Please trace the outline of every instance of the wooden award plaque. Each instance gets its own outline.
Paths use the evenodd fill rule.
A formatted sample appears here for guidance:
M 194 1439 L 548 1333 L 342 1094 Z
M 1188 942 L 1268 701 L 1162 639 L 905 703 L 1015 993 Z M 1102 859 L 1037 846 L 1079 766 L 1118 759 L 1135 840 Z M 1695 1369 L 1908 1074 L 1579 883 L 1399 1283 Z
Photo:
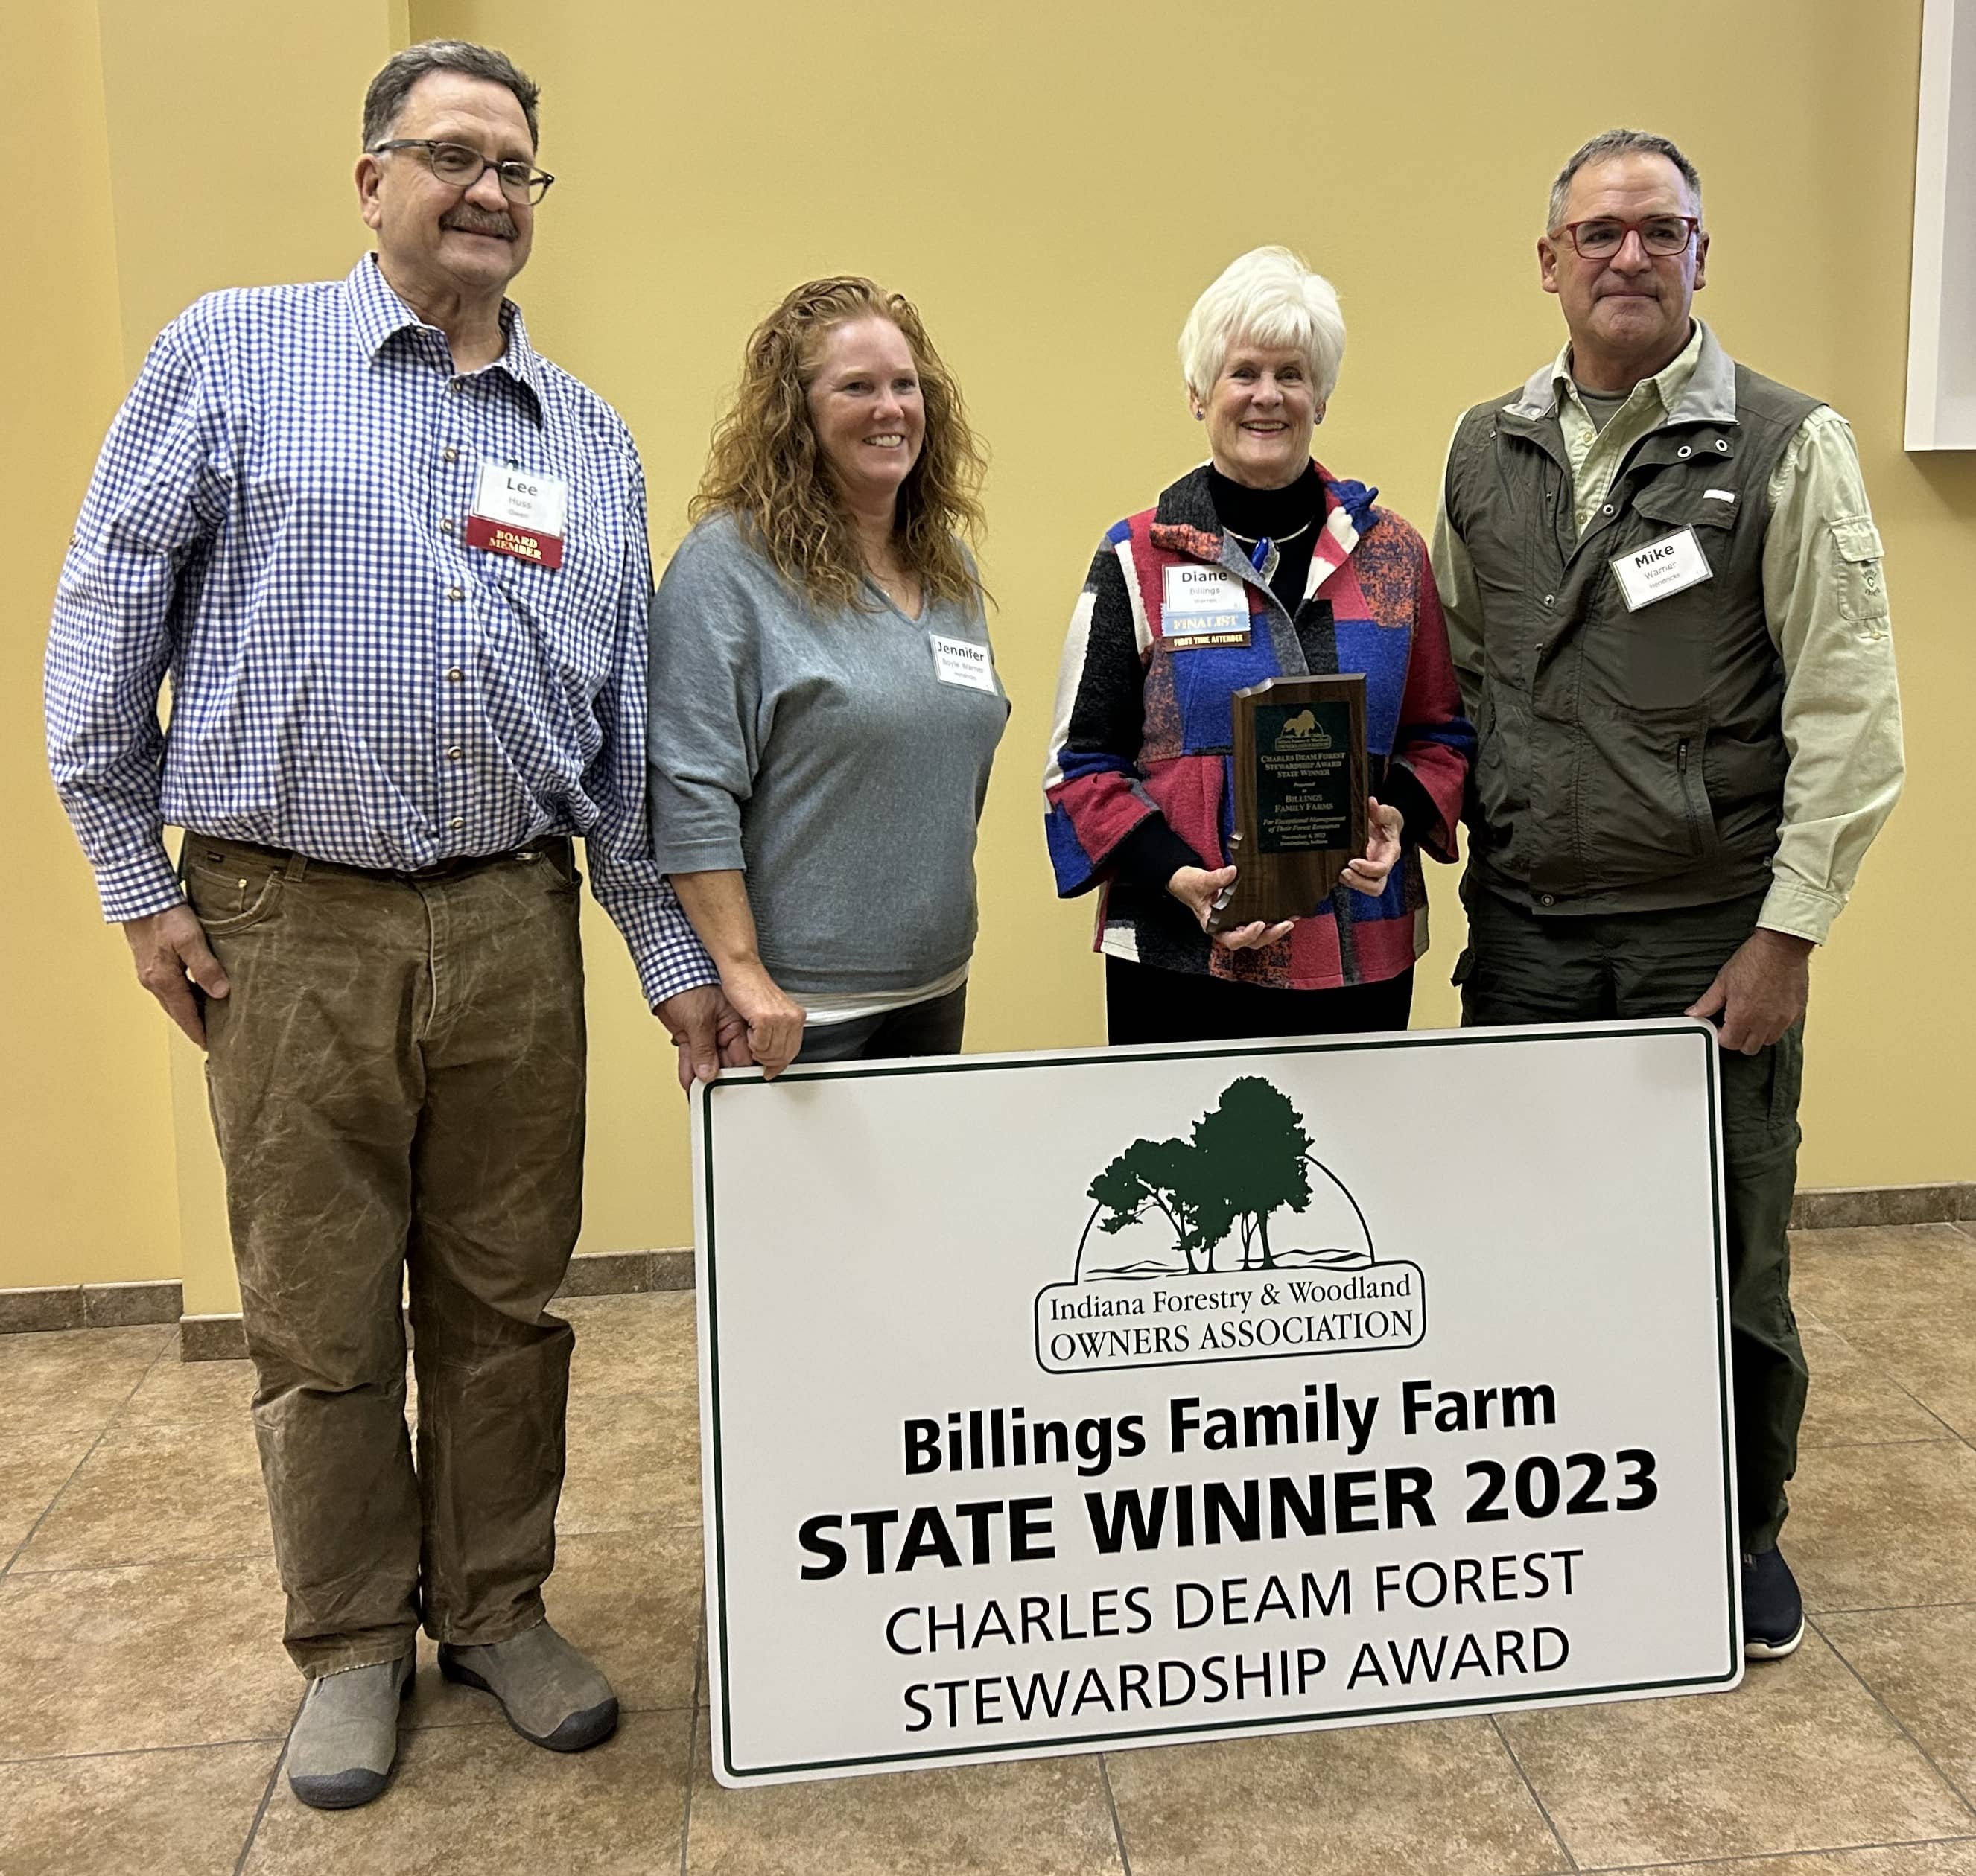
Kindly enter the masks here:
M 1208 917 L 1210 933 L 1311 915 L 1330 896 L 1349 861 L 1364 854 L 1368 837 L 1365 678 L 1355 674 L 1283 677 L 1233 693 L 1233 830 L 1229 858 L 1237 868 L 1237 880 Z

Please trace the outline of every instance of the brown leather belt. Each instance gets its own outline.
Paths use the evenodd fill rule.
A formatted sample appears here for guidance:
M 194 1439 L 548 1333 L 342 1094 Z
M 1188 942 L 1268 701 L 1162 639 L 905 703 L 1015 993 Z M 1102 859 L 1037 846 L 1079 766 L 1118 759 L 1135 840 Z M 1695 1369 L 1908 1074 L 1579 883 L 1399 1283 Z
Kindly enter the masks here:
M 258 856 L 282 866 L 291 877 L 301 877 L 308 871 L 319 870 L 384 881 L 417 884 L 436 882 L 459 877 L 491 866 L 541 857 L 560 858 L 567 867 L 571 858 L 570 838 L 567 836 L 541 836 L 515 849 L 490 854 L 453 857 L 421 869 L 380 869 L 321 859 L 276 846 L 225 836 L 212 836 L 189 831 L 186 838 L 187 848 L 206 841 Z

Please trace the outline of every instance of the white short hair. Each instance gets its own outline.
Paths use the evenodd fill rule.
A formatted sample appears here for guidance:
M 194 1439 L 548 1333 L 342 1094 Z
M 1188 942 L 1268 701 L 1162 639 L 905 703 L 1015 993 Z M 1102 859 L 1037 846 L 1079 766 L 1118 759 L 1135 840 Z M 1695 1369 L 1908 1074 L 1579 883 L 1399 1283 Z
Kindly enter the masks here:
M 1298 350 L 1309 365 L 1319 403 L 1328 401 L 1335 387 L 1345 347 L 1345 328 L 1336 293 L 1330 284 L 1286 247 L 1271 245 L 1253 249 L 1232 262 L 1197 300 L 1178 340 L 1180 360 L 1185 382 L 1194 395 L 1205 400 L 1222 370 L 1229 351 L 1241 343 Z

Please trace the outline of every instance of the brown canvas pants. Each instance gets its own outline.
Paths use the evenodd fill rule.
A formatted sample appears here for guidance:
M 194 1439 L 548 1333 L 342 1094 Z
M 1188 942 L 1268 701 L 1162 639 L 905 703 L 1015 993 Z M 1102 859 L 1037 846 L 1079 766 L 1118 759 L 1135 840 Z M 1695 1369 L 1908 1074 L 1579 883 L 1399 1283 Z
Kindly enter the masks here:
M 413 878 L 370 874 L 192 834 L 183 864 L 189 894 L 232 987 L 207 1005 L 209 1091 L 223 1163 L 246 1338 L 258 1377 L 252 1411 L 287 1608 L 285 1644 L 309 1677 L 391 1660 L 410 1651 L 417 1628 L 454 1644 L 493 1644 L 542 1620 L 541 1584 L 552 1567 L 572 1329 L 545 1309 L 562 1279 L 579 1229 L 585 1038 L 575 874 L 567 843 Z M 400 1301 L 407 1273 L 418 1397 L 416 1466 L 406 1420 L 407 1351 Z

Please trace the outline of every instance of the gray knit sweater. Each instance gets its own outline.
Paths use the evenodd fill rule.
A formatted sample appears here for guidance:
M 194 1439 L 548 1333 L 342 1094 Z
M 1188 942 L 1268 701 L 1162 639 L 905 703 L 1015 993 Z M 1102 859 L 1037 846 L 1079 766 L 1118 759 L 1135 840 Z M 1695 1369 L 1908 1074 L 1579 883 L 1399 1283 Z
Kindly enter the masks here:
M 764 966 L 790 995 L 882 995 L 930 983 L 966 965 L 976 929 L 973 862 L 976 824 L 1009 706 L 990 660 L 938 643 L 985 648 L 989 642 L 980 605 L 927 601 L 919 621 L 909 620 L 872 587 L 873 610 L 821 612 L 785 583 L 728 515 L 715 515 L 695 527 L 669 564 L 650 607 L 649 750 L 652 844 L 658 865 L 668 873 L 743 868 Z M 967 672 L 991 689 L 953 680 Z

